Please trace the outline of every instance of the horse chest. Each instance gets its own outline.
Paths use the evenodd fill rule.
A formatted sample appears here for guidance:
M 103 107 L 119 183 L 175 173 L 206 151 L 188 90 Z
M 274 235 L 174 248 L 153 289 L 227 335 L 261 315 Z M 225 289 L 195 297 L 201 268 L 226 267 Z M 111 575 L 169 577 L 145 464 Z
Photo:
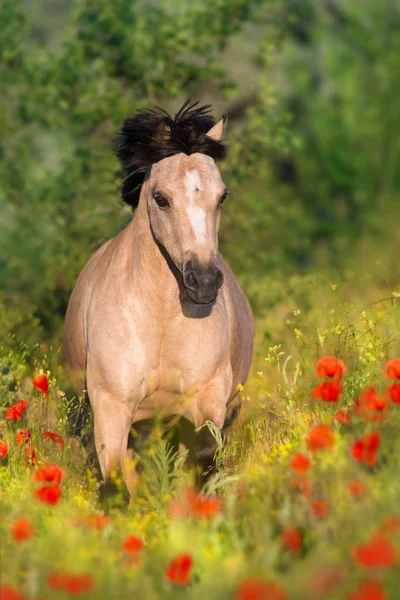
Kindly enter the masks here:
M 197 422 L 196 416 L 201 407 L 204 392 L 212 383 L 214 379 L 226 379 L 228 396 L 230 392 L 230 381 L 231 367 L 230 363 L 229 332 L 222 324 L 217 322 L 209 323 L 189 323 L 179 320 L 166 329 L 163 336 L 157 339 L 158 345 L 156 355 L 156 360 L 146 365 L 144 372 L 145 393 L 139 405 L 135 419 L 151 418 L 155 415 L 169 416 L 175 414 L 183 414 L 193 422 Z M 226 399 L 221 395 L 221 400 L 225 406 Z
M 170 393 L 184 394 L 210 380 L 218 370 L 227 366 L 230 361 L 230 333 L 226 323 L 215 315 L 212 319 L 189 319 L 182 317 L 175 319 L 170 323 L 152 339 L 146 339 L 150 351 L 143 367 L 148 396 L 157 391 L 163 391 Z M 142 345 L 146 346 L 146 341 L 142 339 Z

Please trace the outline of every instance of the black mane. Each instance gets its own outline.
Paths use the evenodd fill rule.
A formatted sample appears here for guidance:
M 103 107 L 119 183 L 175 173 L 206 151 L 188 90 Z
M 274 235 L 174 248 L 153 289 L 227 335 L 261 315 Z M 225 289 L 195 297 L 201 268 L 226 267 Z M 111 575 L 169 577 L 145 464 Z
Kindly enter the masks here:
M 126 176 L 122 188 L 122 199 L 134 208 L 138 205 L 141 187 L 146 175 L 152 165 L 163 159 L 179 153 L 184 153 L 188 155 L 195 153 L 203 153 L 215 159 L 223 159 L 226 153 L 226 149 L 222 142 L 213 140 L 205 135 L 214 125 L 214 119 L 209 115 L 210 105 L 203 106 L 196 108 L 199 102 L 192 102 L 188 99 L 173 118 L 165 111 L 157 107 L 153 110 L 138 110 L 134 116 L 126 119 L 116 141 L 115 150 Z

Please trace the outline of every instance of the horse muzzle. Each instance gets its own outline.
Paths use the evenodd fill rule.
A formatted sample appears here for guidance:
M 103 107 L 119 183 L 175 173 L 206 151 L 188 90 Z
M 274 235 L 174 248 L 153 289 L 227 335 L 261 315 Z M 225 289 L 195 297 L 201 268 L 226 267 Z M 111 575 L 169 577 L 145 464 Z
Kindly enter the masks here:
M 219 288 L 222 286 L 224 278 L 221 270 L 214 266 L 202 266 L 191 260 L 184 263 L 182 272 L 184 288 L 190 301 L 196 304 L 208 304 L 212 302 L 216 299 Z

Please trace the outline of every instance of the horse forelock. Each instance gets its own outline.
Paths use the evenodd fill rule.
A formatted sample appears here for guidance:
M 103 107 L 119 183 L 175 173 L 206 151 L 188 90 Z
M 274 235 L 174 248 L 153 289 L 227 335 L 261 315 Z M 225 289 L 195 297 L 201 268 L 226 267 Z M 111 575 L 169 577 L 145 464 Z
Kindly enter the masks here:
M 152 165 L 164 159 L 180 153 L 188 155 L 196 153 L 205 154 L 216 160 L 224 158 L 226 153 L 226 147 L 221 141 L 217 141 L 206 135 L 215 123 L 214 119 L 210 114 L 210 105 L 198 106 L 198 102 L 192 102 L 188 99 L 174 117 L 158 107 L 152 110 L 138 110 L 134 116 L 127 118 L 124 122 L 122 130 L 116 139 L 115 149 L 126 177 L 122 187 L 122 197 L 125 202 L 135 208 L 138 204 L 142 184 Z

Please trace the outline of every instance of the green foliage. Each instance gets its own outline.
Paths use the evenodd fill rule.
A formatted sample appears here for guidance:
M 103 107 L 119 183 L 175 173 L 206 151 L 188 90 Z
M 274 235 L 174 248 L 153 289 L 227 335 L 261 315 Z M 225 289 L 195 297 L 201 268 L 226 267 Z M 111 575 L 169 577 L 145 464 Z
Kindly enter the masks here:
M 0 6 L 0 21 L 2 25 L 0 32 L 0 67 L 2 75 L 2 85 L 15 81 L 13 79 L 15 72 L 23 66 L 24 58 L 23 44 L 26 31 L 26 21 L 22 9 L 22 2 L 18 0 L 14 2 L 11 0 L 3 0 Z
M 309 215 L 315 215 L 312 234 L 315 242 L 326 239 L 339 257 L 358 237 L 368 231 L 387 235 L 388 223 L 385 213 L 398 198 L 399 172 L 397 166 L 400 147 L 398 134 L 399 116 L 393 104 L 399 92 L 399 45 L 400 7 L 396 2 L 393 7 L 373 2 L 321 2 L 310 1 L 296 6 L 293 36 L 286 37 L 280 65 L 290 86 L 281 85 L 281 96 L 293 116 L 293 125 L 302 141 L 302 150 L 294 156 L 294 175 L 296 187 L 303 199 L 302 204 Z M 301 43 L 297 40 L 301 30 L 303 36 Z
M 143 494 L 145 498 L 155 510 L 162 508 L 165 502 L 165 498 L 169 498 L 172 493 L 176 491 L 178 477 L 182 474 L 182 469 L 184 462 L 185 456 L 180 456 L 177 450 L 171 445 L 167 439 L 162 438 L 159 432 L 158 439 L 153 434 L 147 454 L 141 455 L 143 466 L 143 475 L 142 484 Z
M 0 182 L 1 223 L 0 228 L 0 277 L 5 305 L 18 304 L 23 322 L 38 319 L 47 339 L 59 332 L 70 292 L 84 263 L 98 246 L 125 225 L 131 217 L 119 199 L 120 173 L 111 143 L 124 118 L 139 107 L 158 104 L 173 111 L 188 95 L 216 103 L 232 114 L 229 136 L 230 154 L 221 170 L 233 194 L 226 207 L 221 232 L 221 248 L 240 277 L 249 281 L 270 271 L 290 271 L 313 264 L 345 264 L 347 254 L 364 236 L 380 239 L 389 230 L 386 215 L 390 215 L 392 237 L 396 238 L 398 171 L 398 111 L 394 110 L 398 90 L 398 40 L 399 8 L 395 4 L 390 11 L 379 2 L 336 2 L 261 0 L 158 2 L 78 0 L 64 14 L 65 24 L 53 30 L 54 14 L 47 29 L 43 3 L 27 11 L 23 3 L 4 0 L 0 6 Z M 238 79 L 228 60 L 233 47 L 239 53 L 253 37 L 258 40 L 245 74 Z M 257 90 L 245 94 L 250 71 L 258 81 Z M 243 102 L 244 108 L 235 112 L 235 102 Z
M 269 28 L 261 43 L 258 60 L 262 67 L 258 102 L 247 113 L 247 118 L 234 142 L 233 164 L 228 170 L 230 177 L 239 173 L 238 206 L 232 206 L 227 222 L 223 224 L 224 248 L 241 271 L 260 274 L 268 270 L 315 265 L 343 267 L 361 237 L 373 237 L 383 245 L 388 237 L 397 242 L 399 171 L 397 165 L 400 148 L 398 114 L 393 107 L 398 91 L 400 9 L 397 3 L 390 7 L 376 2 L 326 2 L 293 0 L 287 3 L 278 25 Z

